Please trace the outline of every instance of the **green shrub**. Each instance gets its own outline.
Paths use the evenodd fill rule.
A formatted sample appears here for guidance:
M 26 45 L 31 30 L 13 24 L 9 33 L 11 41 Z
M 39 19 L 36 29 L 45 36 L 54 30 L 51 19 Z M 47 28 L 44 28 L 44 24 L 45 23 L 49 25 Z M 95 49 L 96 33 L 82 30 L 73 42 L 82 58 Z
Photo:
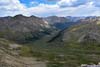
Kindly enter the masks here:
M 26 56 L 27 57 L 32 56 L 32 52 L 31 48 L 27 46 L 23 46 L 22 48 L 21 46 L 21 50 L 20 55 L 22 56 Z

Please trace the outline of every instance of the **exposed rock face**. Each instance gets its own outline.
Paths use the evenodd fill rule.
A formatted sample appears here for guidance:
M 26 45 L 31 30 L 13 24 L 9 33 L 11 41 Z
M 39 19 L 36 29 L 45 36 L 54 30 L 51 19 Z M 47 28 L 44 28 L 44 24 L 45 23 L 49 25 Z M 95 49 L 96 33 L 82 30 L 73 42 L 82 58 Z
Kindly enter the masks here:
M 86 23 L 85 22 L 83 23 L 83 20 L 82 23 L 79 23 L 79 25 L 75 25 L 75 26 L 73 26 L 67 30 L 65 30 L 63 38 L 64 41 L 68 41 L 69 42 L 69 41 L 75 41 L 81 43 L 81 42 L 95 42 L 95 43 L 100 43 L 100 32 L 99 29 L 100 29 L 100 26 L 96 22 L 98 22 L 98 21 L 94 21 L 94 19 L 91 20 L 90 21 L 88 21 Z M 86 21 L 86 20 L 85 21 Z
M 6 17 L 0 18 L 0 29 L 4 30 L 8 28 L 9 29 L 16 31 L 22 32 L 26 32 L 33 31 L 31 32 L 40 31 L 38 30 L 44 27 L 46 26 L 44 25 L 48 25 L 40 18 L 34 16 L 28 17 L 27 17 L 20 15 L 18 15 L 14 17 Z
M 100 22 L 99 17 L 95 18 L 90 18 L 92 17 L 86 18 L 88 17 L 84 18 L 84 19 L 77 21 L 79 22 L 80 21 L 80 23 L 74 25 L 68 28 L 66 28 L 61 31 L 57 34 L 55 34 L 60 36 L 58 37 L 56 37 L 56 39 L 55 38 L 55 37 L 50 40 L 54 39 L 54 40 L 58 39 L 59 39 L 64 42 L 73 42 L 73 41 L 78 43 L 85 42 L 90 42 L 90 41 L 94 42 L 94 41 L 99 43 L 100 41 L 100 29 L 99 31 L 100 27 L 99 22 Z M 59 34 L 60 32 L 60 35 Z
M 78 41 L 79 43 L 84 42 L 99 42 L 100 44 L 99 40 L 100 42 L 100 35 L 96 33 L 88 33 L 88 34 L 81 36 Z
M 46 34 L 42 32 L 46 32 L 44 31 L 49 30 L 50 26 L 49 27 L 48 22 L 45 22 L 42 18 L 34 17 L 36 16 L 27 17 L 20 15 L 16 15 L 18 16 L 10 17 L 1 17 L 0 20 L 0 31 L 1 37 L 2 37 L 13 40 L 18 41 L 20 41 L 22 38 L 22 42 L 24 42 L 26 40 L 35 40 L 42 36 L 44 35 L 42 34 Z
M 44 18 L 45 20 L 49 22 L 49 24 L 62 23 L 68 22 L 68 19 L 65 17 L 59 17 L 55 16 L 52 16 Z
M 5 54 L 0 57 L 1 58 L 0 61 L 0 67 L 46 67 L 46 66 L 45 62 L 37 61 L 35 61 L 37 60 L 33 58 L 21 57 L 17 57 L 17 58 L 13 56 Z
M 67 27 L 69 27 L 74 24 L 78 22 L 74 22 L 76 21 L 72 20 L 71 21 L 72 17 L 68 18 L 69 17 L 60 17 L 54 16 L 50 16 L 43 19 L 45 20 L 51 25 L 58 29 L 62 30 Z
M 20 53 L 17 48 L 19 48 L 18 46 L 23 47 L 23 46 L 20 46 L 19 44 L 10 43 L 10 42 L 8 43 L 8 40 L 2 39 L 0 38 L 0 67 L 46 67 L 46 63 L 42 61 L 36 61 L 37 59 L 32 57 L 24 57 L 24 56 L 20 56 L 19 52 Z M 10 48 L 14 48 L 14 49 L 10 49 Z M 10 46 L 13 45 L 14 47 Z M 17 47 L 16 46 L 17 46 Z M 15 48 L 16 48 L 16 49 Z

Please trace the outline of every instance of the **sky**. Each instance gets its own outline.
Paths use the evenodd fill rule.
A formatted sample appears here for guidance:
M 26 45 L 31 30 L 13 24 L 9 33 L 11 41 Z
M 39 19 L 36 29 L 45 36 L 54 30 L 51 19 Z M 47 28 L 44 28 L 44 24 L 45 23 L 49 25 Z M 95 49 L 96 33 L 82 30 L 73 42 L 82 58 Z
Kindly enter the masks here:
M 54 16 L 100 16 L 100 0 L 0 0 L 0 17 L 9 16 L 14 16 L 20 14 L 27 16 L 29 16 L 33 15 L 41 17 Z

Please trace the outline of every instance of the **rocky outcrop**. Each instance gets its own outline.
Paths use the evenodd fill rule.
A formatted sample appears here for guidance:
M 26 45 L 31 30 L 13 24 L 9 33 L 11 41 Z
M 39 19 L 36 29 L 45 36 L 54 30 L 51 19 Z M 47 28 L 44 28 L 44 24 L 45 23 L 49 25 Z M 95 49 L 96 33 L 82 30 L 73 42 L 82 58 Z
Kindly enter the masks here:
M 8 40 L 2 39 L 0 38 L 0 67 L 46 67 L 46 63 L 42 61 L 37 61 L 37 58 L 34 58 L 34 57 L 24 57 L 24 56 L 20 56 L 20 49 L 18 49 L 19 47 L 18 46 L 23 47 L 24 47 L 19 45 L 19 44 L 11 43 L 11 42 L 9 42 Z M 14 46 L 14 50 L 12 46 Z M 13 45 L 11 46 L 11 45 Z M 16 46 L 17 46 L 17 47 Z M 12 49 L 11 49 L 12 48 Z M 15 49 L 16 48 L 16 49 Z
M 27 40 L 28 42 L 28 40 L 32 41 L 38 39 L 42 36 L 46 34 L 44 32 L 50 29 L 50 24 L 49 26 L 48 22 L 45 21 L 41 18 L 33 16 L 29 17 L 28 17 L 21 15 L 17 15 L 13 17 L 1 17 L 0 20 L 0 37 L 1 37 L 13 40 L 20 42 L 23 41 L 21 42 L 25 42 Z

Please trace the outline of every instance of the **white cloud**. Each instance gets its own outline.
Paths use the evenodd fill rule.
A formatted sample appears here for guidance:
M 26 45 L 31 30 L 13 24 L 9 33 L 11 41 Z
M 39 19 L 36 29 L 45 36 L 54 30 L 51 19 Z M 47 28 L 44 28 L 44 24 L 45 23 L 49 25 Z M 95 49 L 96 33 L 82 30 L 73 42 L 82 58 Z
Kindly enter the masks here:
M 39 3 L 35 1 L 31 1 L 29 5 L 31 6 L 35 6 L 39 4 Z
M 72 6 L 74 2 L 78 1 L 76 0 L 62 0 L 57 3 L 57 4 L 62 7 Z
M 58 12 L 59 6 L 57 5 L 49 5 L 45 4 L 41 4 L 36 7 L 34 7 L 28 8 L 28 12 L 31 14 L 38 15 L 36 16 L 41 16 L 46 15 L 44 16 L 49 15 L 52 14 L 50 15 L 56 14 L 57 10 Z
M 56 3 L 61 7 L 75 7 L 83 5 L 89 2 L 93 2 L 93 5 L 97 7 L 100 7 L 100 0 L 61 0 L 58 2 Z
M 60 0 L 57 4 L 61 7 L 75 7 L 86 4 L 88 2 L 90 2 L 90 0 Z
M 22 14 L 28 16 L 32 15 L 41 16 L 48 16 L 52 15 L 63 16 L 88 16 L 93 15 L 91 16 L 95 15 L 99 15 L 100 17 L 100 7 L 96 7 L 95 5 L 96 1 L 91 0 L 91 1 L 86 2 L 83 0 L 84 2 L 84 4 L 80 2 L 80 4 L 78 4 L 79 6 L 72 7 L 74 6 L 71 7 L 71 5 L 72 5 L 78 1 L 79 0 L 61 0 L 57 2 L 57 3 L 52 5 L 44 4 L 40 4 L 34 7 L 28 7 L 21 3 L 20 2 L 19 0 L 5 0 L 7 1 L 3 0 L 0 0 L 0 16 L 13 16 L 17 14 Z M 67 6 L 68 7 L 63 7 L 63 8 L 60 6 L 65 3 L 62 2 L 65 2 L 66 5 L 66 3 L 70 5 L 69 7 Z
M 5 0 L 7 1 L 3 0 L 0 0 L 0 16 L 10 16 L 8 15 L 12 16 L 17 14 L 21 14 L 25 12 L 26 12 L 27 15 L 26 7 L 23 3 L 22 5 L 19 0 Z
M 100 0 L 93 0 L 94 4 L 96 7 L 100 7 Z
M 75 7 L 66 7 L 62 8 L 57 4 L 53 5 L 41 4 L 36 7 L 29 8 L 30 14 L 33 14 L 39 16 L 48 16 L 52 15 L 63 16 L 93 16 L 98 15 L 96 16 L 100 15 L 100 11 L 99 7 L 97 7 L 92 3 L 95 3 L 91 1 L 89 2 L 88 2 L 82 5 Z

